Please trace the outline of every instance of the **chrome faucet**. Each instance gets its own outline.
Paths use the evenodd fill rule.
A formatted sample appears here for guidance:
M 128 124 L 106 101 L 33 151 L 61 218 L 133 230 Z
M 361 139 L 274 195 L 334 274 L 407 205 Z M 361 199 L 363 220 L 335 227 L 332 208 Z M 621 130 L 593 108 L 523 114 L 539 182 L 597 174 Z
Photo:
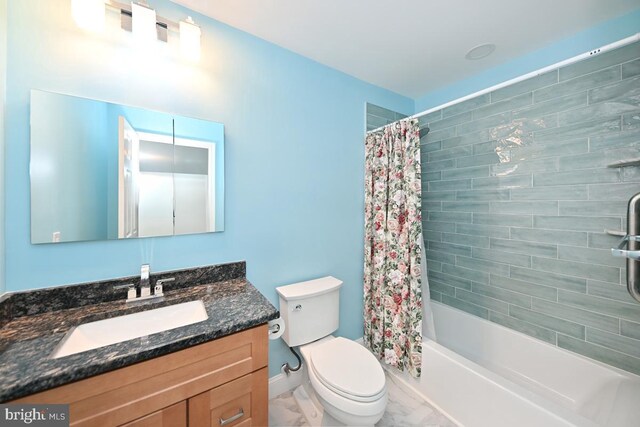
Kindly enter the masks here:
M 151 296 L 151 290 L 149 280 L 149 276 L 150 268 L 149 264 L 144 264 L 141 266 L 140 279 L 139 287 L 140 289 L 140 298 L 145 298 Z
M 115 286 L 114 289 L 127 289 L 127 302 L 133 302 L 143 300 L 164 297 L 163 288 L 164 283 L 176 280 L 173 278 L 160 279 L 155 283 L 153 295 L 151 294 L 150 275 L 150 266 L 146 264 L 141 265 L 140 281 L 137 286 L 132 283 L 124 285 Z

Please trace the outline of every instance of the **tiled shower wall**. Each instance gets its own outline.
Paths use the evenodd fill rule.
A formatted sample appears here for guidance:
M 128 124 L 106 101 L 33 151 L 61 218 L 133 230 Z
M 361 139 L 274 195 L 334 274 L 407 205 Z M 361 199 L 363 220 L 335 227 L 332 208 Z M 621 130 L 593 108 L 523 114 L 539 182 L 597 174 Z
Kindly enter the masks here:
M 429 126 L 430 132 L 421 139 L 423 180 L 423 219 L 432 299 L 559 346 L 640 375 L 640 303 L 634 302 L 625 290 L 625 261 L 611 256 L 610 250 L 620 239 L 606 234 L 605 230 L 626 230 L 626 201 L 640 190 L 640 166 L 607 167 L 613 163 L 640 158 L 640 43 L 635 43 L 456 104 L 421 117 L 421 126 Z
M 373 104 L 367 103 L 366 106 L 366 123 L 367 131 L 373 130 L 386 125 L 403 118 L 407 117 L 407 116 L 379 106 Z

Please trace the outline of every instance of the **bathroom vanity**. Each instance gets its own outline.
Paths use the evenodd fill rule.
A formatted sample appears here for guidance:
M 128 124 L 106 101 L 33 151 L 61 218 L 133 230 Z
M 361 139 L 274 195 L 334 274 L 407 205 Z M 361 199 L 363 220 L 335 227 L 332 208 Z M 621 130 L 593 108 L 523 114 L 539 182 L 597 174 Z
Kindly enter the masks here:
M 0 401 L 7 403 L 70 404 L 71 426 L 263 426 L 268 424 L 268 333 L 266 323 L 280 314 L 244 277 L 245 263 L 223 265 L 151 275 L 153 283 L 171 276 L 175 277 L 159 301 L 133 305 L 125 303 L 126 291 L 119 285 L 136 278 L 55 288 L 12 295 L 9 300 L 0 303 L 0 308 L 12 315 L 0 330 Z M 194 301 L 202 301 L 208 318 L 195 323 L 61 357 L 54 356 L 72 328 L 89 323 L 131 315 Z M 102 302 L 89 304 L 87 298 L 96 298 L 98 292 Z M 36 306 L 45 297 L 50 303 L 43 307 Z

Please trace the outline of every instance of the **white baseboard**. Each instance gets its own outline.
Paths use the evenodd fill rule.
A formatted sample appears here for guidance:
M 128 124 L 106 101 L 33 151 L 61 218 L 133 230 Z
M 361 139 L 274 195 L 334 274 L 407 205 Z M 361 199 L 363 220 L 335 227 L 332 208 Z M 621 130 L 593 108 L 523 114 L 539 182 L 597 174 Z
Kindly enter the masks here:
M 292 391 L 302 383 L 304 366 L 303 368 L 296 372 L 292 372 L 287 376 L 286 374 L 282 373 L 274 376 L 269 379 L 269 400 L 279 395 L 288 391 Z

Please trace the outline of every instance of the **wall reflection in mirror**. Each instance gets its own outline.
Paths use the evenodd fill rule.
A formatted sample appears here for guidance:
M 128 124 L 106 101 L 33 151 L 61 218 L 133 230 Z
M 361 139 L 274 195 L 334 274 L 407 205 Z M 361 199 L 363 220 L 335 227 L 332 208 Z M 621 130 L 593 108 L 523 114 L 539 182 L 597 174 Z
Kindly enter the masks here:
M 224 227 L 224 128 L 222 124 L 105 102 L 34 90 L 31 94 L 31 239 L 33 244 L 78 241 L 118 239 L 223 231 Z

